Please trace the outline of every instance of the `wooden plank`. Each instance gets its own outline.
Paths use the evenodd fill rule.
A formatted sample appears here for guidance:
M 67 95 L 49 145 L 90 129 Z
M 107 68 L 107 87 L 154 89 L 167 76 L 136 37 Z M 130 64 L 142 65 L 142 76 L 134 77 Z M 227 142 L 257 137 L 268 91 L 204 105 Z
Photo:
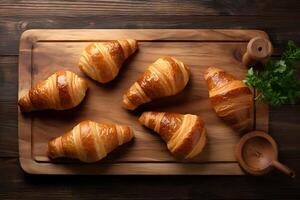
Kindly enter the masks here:
M 84 76 L 77 67 L 79 57 L 83 49 L 89 42 L 123 38 L 134 38 L 139 40 L 140 51 L 129 61 L 115 81 L 107 86 L 101 86 L 88 79 L 90 91 L 87 98 L 78 108 L 58 113 L 54 111 L 36 112 L 29 115 L 19 114 L 19 128 L 20 155 L 22 163 L 22 167 L 32 173 L 63 173 L 68 171 L 65 167 L 61 170 L 53 170 L 61 165 L 51 163 L 46 154 L 48 140 L 69 130 L 77 123 L 83 120 L 89 119 L 101 122 L 107 121 L 124 124 L 130 124 L 136 132 L 135 142 L 124 146 L 109 156 L 103 163 L 111 163 L 111 172 L 103 165 L 93 164 L 87 165 L 91 172 L 103 172 L 115 174 L 134 173 L 142 173 L 163 174 L 167 172 L 152 166 L 168 166 L 169 174 L 175 173 L 187 174 L 190 169 L 192 174 L 241 174 L 233 154 L 235 145 L 239 138 L 239 134 L 223 123 L 215 114 L 210 105 L 206 84 L 203 78 L 204 70 L 209 66 L 219 66 L 236 75 L 240 79 L 244 79 L 246 69 L 239 60 L 249 40 L 254 36 L 268 37 L 263 31 L 247 30 L 151 30 L 32 30 L 25 32 L 22 36 L 20 47 L 20 79 L 19 96 L 23 95 L 29 88 L 63 67 Z M 168 152 L 165 145 L 157 135 L 148 133 L 149 131 L 139 125 L 136 119 L 143 110 L 152 110 L 156 110 L 198 114 L 203 117 L 206 124 L 209 142 L 203 153 L 191 161 L 191 167 L 187 164 L 182 165 Z M 136 78 L 140 74 L 154 61 L 166 53 L 166 48 L 168 54 L 181 60 L 190 67 L 193 75 L 187 88 L 179 95 L 161 100 L 143 107 L 136 112 L 132 113 L 124 111 L 120 104 L 122 94 Z M 75 170 L 77 163 L 67 161 L 70 168 Z M 42 165 L 49 166 L 52 171 L 47 171 Z M 59 160 L 54 163 L 63 163 L 65 160 Z M 122 166 L 127 169 L 121 173 Z M 267 124 L 264 124 L 263 128 L 268 129 Z M 217 162 L 217 167 L 210 167 Z M 139 162 L 142 172 L 137 166 Z M 107 113 L 107 107 L 112 108 Z M 178 167 L 182 170 L 177 170 L 177 166 L 186 166 Z
M 129 15 L 133 16 L 154 15 L 204 15 L 237 15 L 241 16 L 246 15 L 260 15 L 267 16 L 276 13 L 280 14 L 282 13 L 287 14 L 292 12 L 296 13 L 300 11 L 299 6 L 293 6 L 297 4 L 297 0 L 254 2 L 249 0 L 233 2 L 229 1 L 224 2 L 191 0 L 178 2 L 179 1 L 136 1 L 132 0 L 118 1 L 78 1 L 74 0 L 68 1 L 53 1 L 47 0 L 41 1 L 33 0 L 24 2 L 22 1 L 10 0 L 12 1 L 1 1 L 0 16 L 31 15 L 39 16 L 43 15 L 70 16 L 78 15 L 76 16 L 89 15 L 94 16 L 99 14 L 104 15 Z
M 293 180 L 275 171 L 269 175 L 265 177 L 235 176 L 139 176 L 58 176 L 34 176 L 23 173 L 21 169 L 17 157 L 10 159 L 0 159 L 0 169 L 1 173 L 0 186 L 0 199 L 29 199 L 33 200 L 47 197 L 53 199 L 137 199 L 167 199 L 171 198 L 180 199 L 200 198 L 209 199 L 229 199 L 233 198 L 242 199 L 298 199 L 300 186 L 300 179 L 297 178 Z M 295 169 L 300 169 L 300 159 L 290 159 L 284 162 Z
M 67 29 L 63 30 L 57 29 L 50 29 L 46 31 L 39 29 L 35 29 L 26 31 L 22 34 L 21 38 L 29 43 L 21 42 L 20 50 L 22 50 L 24 44 L 26 49 L 29 44 L 40 42 L 60 42 L 62 43 L 75 41 L 82 42 L 87 42 L 102 41 L 111 40 L 112 36 L 116 39 L 133 38 L 141 42 L 151 42 L 149 41 L 158 42 L 181 42 L 179 41 L 188 42 L 194 41 L 199 42 L 233 42 L 247 42 L 252 38 L 256 36 L 261 37 L 268 38 L 268 36 L 265 32 L 257 30 L 234 30 L 226 29 L 222 30 L 212 29 L 79 29 Z
M 7 57 L 0 56 L 0 93 L 3 95 L 0 95 L 0 157 L 18 157 L 18 142 L 16 138 L 18 137 L 17 130 L 18 130 L 17 121 L 17 109 L 16 104 L 17 100 L 18 76 L 18 66 L 17 57 L 13 56 L 5 56 Z
M 299 145 L 300 139 L 299 135 L 300 125 L 300 105 L 287 105 L 277 108 L 272 108 L 270 111 L 270 133 L 273 138 L 277 141 L 279 148 L 280 155 L 285 159 L 289 159 L 298 158 L 300 155 L 300 150 Z
M 221 17 L 215 16 L 178 16 L 174 15 L 166 16 L 152 15 L 135 17 L 137 16 L 128 16 L 112 15 L 108 16 L 97 14 L 97 16 L 76 16 L 71 17 L 49 16 L 40 15 L 39 17 L 27 15 L 25 16 L 16 16 L 14 12 L 14 17 L 1 17 L 0 24 L 0 54 L 5 55 L 18 55 L 19 41 L 21 33 L 28 29 L 37 28 L 48 28 L 46 29 L 57 28 L 67 29 L 70 28 L 105 28 L 109 29 L 122 28 L 187 28 L 204 28 L 208 29 L 213 28 L 240 29 L 240 27 L 247 29 L 258 29 L 267 31 L 274 46 L 280 51 L 285 47 L 287 40 L 293 40 L 298 44 L 300 44 L 300 27 L 293 25 L 298 23 L 297 19 L 300 17 L 300 12 L 291 16 L 283 15 L 266 16 L 225 16 Z M 11 38 L 8 40 L 5 38 Z
M 205 175 L 240 175 L 244 174 L 244 173 L 236 162 L 234 163 L 200 163 L 202 164 L 184 163 L 179 164 L 177 163 L 154 163 L 148 162 L 144 163 L 140 162 L 130 163 L 104 163 L 98 164 L 98 167 L 93 166 L 93 168 L 90 164 L 76 163 L 65 164 L 60 163 L 56 164 L 48 163 L 42 163 L 36 162 L 30 159 L 26 159 L 20 158 L 20 162 L 22 169 L 31 174 L 50 174 L 54 175 L 59 174 L 72 175 L 76 174 L 85 175 L 95 175 L 99 174 L 104 175 L 179 175 L 177 174 L 192 175 L 198 174 Z
M 286 40 L 293 39 L 300 44 L 299 35 L 299 27 L 294 25 L 299 17 L 299 6 L 295 0 L 283 1 L 271 1 L 255 2 L 251 1 L 231 2 L 226 1 L 222 2 L 208 1 L 202 2 L 196 1 L 191 3 L 186 1 L 182 2 L 144 2 L 128 1 L 120 3 L 115 1 L 109 2 L 83 2 L 71 1 L 67 2 L 47 1 L 36 1 L 22 2 L 14 0 L 12 1 L 0 1 L 0 41 L 0 54 L 5 55 L 17 55 L 20 35 L 24 31 L 31 28 L 217 28 L 237 28 L 260 29 L 268 32 L 273 42 L 276 46 L 284 44 Z M 221 18 L 216 15 L 223 15 Z M 140 11 L 135 9 L 140 7 Z

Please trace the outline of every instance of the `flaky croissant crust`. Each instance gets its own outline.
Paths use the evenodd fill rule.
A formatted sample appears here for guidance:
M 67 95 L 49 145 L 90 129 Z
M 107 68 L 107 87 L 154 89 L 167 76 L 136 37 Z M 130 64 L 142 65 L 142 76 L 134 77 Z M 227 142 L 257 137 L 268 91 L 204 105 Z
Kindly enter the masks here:
M 236 130 L 240 131 L 248 127 L 250 123 L 251 119 L 251 115 L 253 104 L 253 96 L 252 92 L 243 82 L 239 80 L 234 76 L 226 72 L 222 69 L 215 67 L 210 67 L 205 71 L 204 77 L 207 82 L 209 93 L 209 97 L 212 105 L 217 115 L 221 118 L 228 124 L 232 126 Z
M 125 60 L 137 50 L 138 46 L 137 41 L 133 39 L 129 39 L 125 40 L 116 40 L 104 42 L 98 42 L 92 43 L 86 47 L 82 53 L 79 63 L 79 68 L 86 74 L 93 79 L 101 83 L 106 83 L 114 79 L 118 75 L 119 71 L 123 64 Z
M 87 85 L 86 81 L 78 76 L 74 72 L 64 70 L 60 70 L 53 74 L 46 80 L 39 83 L 28 92 L 28 93 L 21 97 L 18 103 L 22 112 L 29 112 L 35 110 L 53 109 L 58 110 L 63 110 L 72 108 L 78 105 L 83 99 L 85 95 L 87 89 Z
M 167 144 L 168 148 L 176 157 L 185 159 L 192 158 L 199 154 L 205 146 L 206 142 L 206 134 L 204 122 L 197 116 L 188 114 L 184 115 L 175 113 L 157 112 L 144 112 L 139 119 L 140 123 L 153 130 L 159 134 Z
M 48 156 L 51 158 L 57 158 L 61 157 L 76 158 L 84 162 L 95 162 L 100 160 L 105 157 L 110 152 L 119 146 L 129 141 L 133 138 L 133 131 L 130 127 L 122 125 L 114 124 L 105 124 L 87 120 L 80 123 L 74 127 L 71 131 L 64 134 L 48 142 Z
M 190 71 L 189 68 L 180 61 L 172 57 L 164 57 L 160 58 L 148 67 L 148 69 L 144 72 L 142 76 L 138 78 L 136 82 L 127 90 L 123 96 L 123 107 L 130 110 L 133 110 L 142 104 L 158 98 L 174 95 L 180 92 L 185 87 L 189 80 Z

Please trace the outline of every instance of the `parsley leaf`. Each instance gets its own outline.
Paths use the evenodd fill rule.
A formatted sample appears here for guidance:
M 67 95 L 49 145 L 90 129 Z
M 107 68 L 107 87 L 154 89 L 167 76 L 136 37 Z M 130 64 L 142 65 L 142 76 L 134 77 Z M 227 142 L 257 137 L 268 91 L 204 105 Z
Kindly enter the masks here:
M 262 70 L 254 69 L 252 66 L 248 71 L 246 77 L 244 81 L 247 85 L 252 86 L 258 90 L 259 94 L 256 98 L 257 100 L 269 102 L 268 103 L 273 106 L 277 106 L 281 105 L 285 103 L 294 103 L 296 99 L 300 97 L 300 80 L 297 80 L 295 76 L 296 68 L 296 61 L 300 59 L 300 49 L 291 41 L 289 41 L 286 49 L 281 58 L 276 60 L 272 59 L 267 62 Z

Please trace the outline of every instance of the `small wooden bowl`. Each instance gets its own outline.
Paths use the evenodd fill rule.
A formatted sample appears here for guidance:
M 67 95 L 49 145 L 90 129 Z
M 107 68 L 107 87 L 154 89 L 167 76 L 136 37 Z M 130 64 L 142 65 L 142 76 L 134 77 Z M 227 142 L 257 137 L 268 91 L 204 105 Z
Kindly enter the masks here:
M 273 167 L 277 169 L 291 177 L 295 178 L 295 173 L 290 169 L 286 166 L 277 161 L 278 153 L 278 148 L 276 143 L 272 137 L 266 133 L 261 131 L 254 131 L 246 134 L 242 137 L 237 145 L 236 150 L 236 157 L 240 165 L 244 170 L 250 174 L 255 175 L 262 175 L 268 173 Z

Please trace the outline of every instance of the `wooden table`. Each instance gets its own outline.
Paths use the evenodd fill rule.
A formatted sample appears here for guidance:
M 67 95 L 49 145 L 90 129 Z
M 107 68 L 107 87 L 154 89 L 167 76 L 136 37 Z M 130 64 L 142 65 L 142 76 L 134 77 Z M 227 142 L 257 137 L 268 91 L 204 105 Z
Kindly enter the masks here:
M 100 198 L 129 199 L 138 198 L 155 199 L 218 198 L 235 199 L 262 198 L 300 198 L 300 178 L 292 179 L 275 172 L 265 177 L 235 176 L 71 176 L 67 177 L 55 176 L 33 176 L 25 174 L 20 168 L 18 159 L 17 126 L 18 51 L 20 33 L 28 29 L 37 28 L 236 28 L 259 29 L 266 31 L 270 36 L 275 48 L 275 53 L 279 55 L 288 39 L 292 39 L 300 46 L 300 4 L 297 0 L 273 1 L 238 1 L 234 2 L 226 1 L 173 1 L 167 2 L 133 1 L 129 0 L 121 2 L 110 1 L 100 2 L 77 2 L 73 0 L 63 3 L 56 1 L 36 1 L 20 2 L 15 0 L 7 1 L 0 1 L 0 154 L 0 199 L 29 199 L 52 198 L 74 199 L 81 198 Z M 290 166 L 300 175 L 300 101 L 295 105 L 285 105 L 279 108 L 270 108 L 270 134 L 279 142 L 280 160 Z

